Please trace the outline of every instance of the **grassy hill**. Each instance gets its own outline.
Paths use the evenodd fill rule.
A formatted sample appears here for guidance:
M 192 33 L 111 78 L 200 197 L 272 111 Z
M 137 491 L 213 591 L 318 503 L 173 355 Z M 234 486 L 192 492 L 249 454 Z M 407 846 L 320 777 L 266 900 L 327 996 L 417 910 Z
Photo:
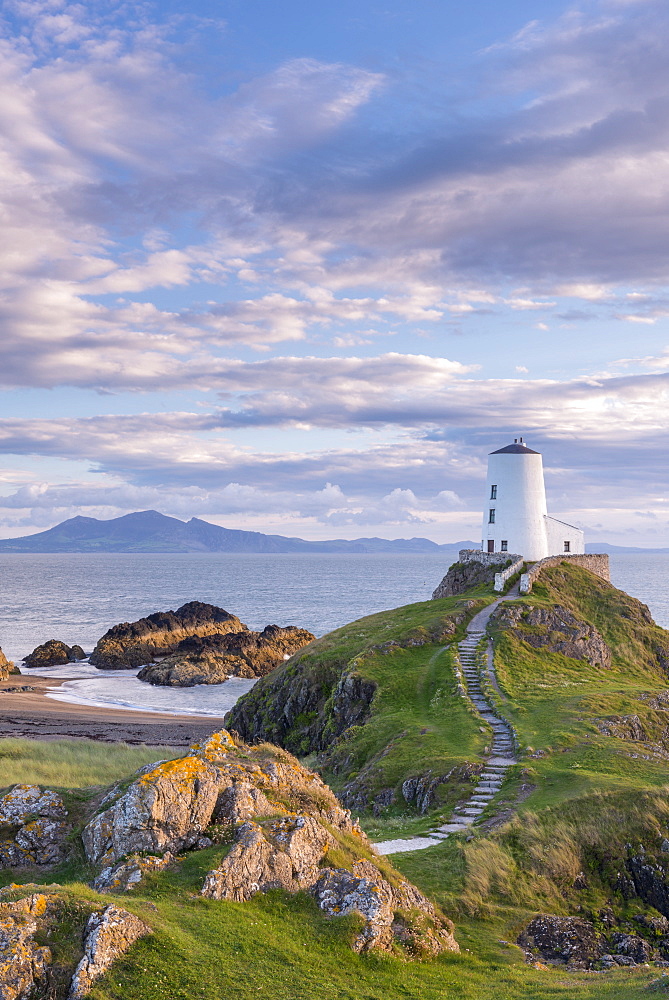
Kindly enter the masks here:
M 517 626 L 495 625 L 495 659 L 501 692 L 489 691 L 517 732 L 522 754 L 491 811 L 490 822 L 426 850 L 392 856 L 393 864 L 440 905 L 455 922 L 461 953 L 413 963 L 395 955 L 355 955 L 348 946 L 356 919 L 327 920 L 307 895 L 270 892 L 246 903 L 216 902 L 198 895 L 203 876 L 229 848 L 224 844 L 190 854 L 178 868 L 151 875 L 121 904 L 151 922 L 157 933 L 134 946 L 93 989 L 93 1000 L 264 998 L 279 1000 L 316 996 L 334 1000 L 456 997 L 462 1000 L 585 998 L 624 1000 L 665 992 L 660 969 L 641 966 L 597 973 L 527 965 L 515 941 L 520 929 L 538 912 L 583 916 L 600 928 L 611 919 L 623 930 L 639 933 L 638 917 L 659 914 L 631 888 L 626 866 L 633 854 L 666 875 L 669 837 L 669 635 L 654 625 L 641 604 L 583 570 L 563 564 L 544 573 L 529 596 L 509 603 L 518 611 Z M 362 619 L 322 638 L 256 685 L 234 712 L 230 724 L 249 737 L 277 741 L 320 770 L 341 795 L 359 803 L 363 827 L 377 839 L 420 831 L 449 815 L 454 802 L 471 788 L 471 778 L 481 766 L 488 733 L 459 693 L 450 646 L 463 634 L 468 617 L 495 597 L 483 588 L 463 596 L 409 606 Z M 103 786 L 157 753 L 105 746 L 105 767 L 88 744 L 42 744 L 36 764 L 34 743 L 7 740 L 0 744 L 1 782 L 39 780 L 54 787 L 65 783 L 83 815 Z M 550 650 L 551 631 L 522 623 L 528 608 L 565 609 L 597 630 L 612 654 L 610 667 L 594 666 Z M 22 872 L 19 881 L 59 882 L 73 913 L 99 896 L 84 884 L 91 875 L 80 855 L 58 870 Z M 432 791 L 425 813 L 402 793 L 403 784 L 428 776 L 422 787 Z M 67 751 L 67 781 L 58 781 L 54 771 Z M 66 960 L 71 942 L 55 943 Z M 17 880 L 17 873 L 3 873 L 5 883 Z

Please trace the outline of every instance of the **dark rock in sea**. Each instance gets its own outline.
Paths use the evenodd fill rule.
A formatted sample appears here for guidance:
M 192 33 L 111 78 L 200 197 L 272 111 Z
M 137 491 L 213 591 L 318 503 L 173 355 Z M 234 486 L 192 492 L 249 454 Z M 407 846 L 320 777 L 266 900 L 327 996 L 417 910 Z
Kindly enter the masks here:
M 85 654 L 81 646 L 75 645 L 71 647 L 58 639 L 51 639 L 36 648 L 24 658 L 24 665 L 34 669 L 61 665 L 85 659 Z
M 567 964 L 573 968 L 588 968 L 605 954 L 605 942 L 591 922 L 578 917 L 564 917 L 547 914 L 542 914 L 534 917 L 517 938 L 517 942 L 524 951 L 529 961 L 534 961 L 538 958 L 549 961 Z
M 159 662 L 147 665 L 138 674 L 139 679 L 155 685 L 184 686 L 221 683 L 231 676 L 250 678 L 265 676 L 293 654 L 313 640 L 315 636 L 306 630 L 294 626 L 282 627 L 270 624 L 261 632 L 246 631 L 200 636 L 191 636 L 181 641 L 174 652 Z
M 100 669 L 130 669 L 150 663 L 157 657 L 164 657 L 175 651 L 181 641 L 192 636 L 202 636 L 247 631 L 247 627 L 238 618 L 219 607 L 196 601 L 184 604 L 176 611 L 157 612 L 132 623 L 121 623 L 108 630 L 98 642 L 90 658 L 90 662 Z
M 551 607 L 539 607 L 515 605 L 502 605 L 494 615 L 501 627 L 514 629 L 518 638 L 535 648 L 540 648 L 575 659 L 586 661 L 592 665 L 607 668 L 611 666 L 611 650 L 601 635 L 590 623 L 580 620 L 570 610 L 558 605 Z

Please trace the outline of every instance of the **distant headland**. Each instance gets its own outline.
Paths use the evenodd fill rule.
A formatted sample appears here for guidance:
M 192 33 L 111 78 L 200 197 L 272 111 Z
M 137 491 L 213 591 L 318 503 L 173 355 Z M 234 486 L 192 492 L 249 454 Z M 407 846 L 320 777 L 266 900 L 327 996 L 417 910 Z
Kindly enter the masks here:
M 459 548 L 476 546 L 474 541 L 462 541 L 441 545 L 425 538 L 397 539 L 368 538 L 309 541 L 300 538 L 225 528 L 194 517 L 186 522 L 150 509 L 107 520 L 79 516 L 69 519 L 47 530 L 30 535 L 0 540 L 0 553 L 109 553 L 113 552 L 138 553 L 196 553 L 200 552 L 259 553 L 445 553 L 453 554 Z

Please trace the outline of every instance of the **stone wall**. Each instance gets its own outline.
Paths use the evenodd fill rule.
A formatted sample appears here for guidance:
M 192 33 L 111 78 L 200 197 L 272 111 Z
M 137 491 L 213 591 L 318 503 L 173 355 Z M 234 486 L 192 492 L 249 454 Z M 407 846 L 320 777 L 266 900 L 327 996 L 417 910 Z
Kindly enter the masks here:
M 531 592 L 533 583 L 544 569 L 565 562 L 573 563 L 584 568 L 610 583 L 609 558 L 607 554 L 568 554 L 548 557 L 533 564 L 528 571 L 521 576 L 520 585 L 520 594 L 526 594 Z
M 519 572 L 524 564 L 524 559 L 521 556 L 503 571 L 495 573 L 494 584 L 494 590 L 497 592 L 501 592 L 504 588 L 505 582 L 516 573 Z
M 486 566 L 495 565 L 505 562 L 510 558 L 514 563 L 522 559 L 522 555 L 508 552 L 494 552 L 490 553 L 477 549 L 465 549 L 459 551 L 459 563 L 478 562 Z

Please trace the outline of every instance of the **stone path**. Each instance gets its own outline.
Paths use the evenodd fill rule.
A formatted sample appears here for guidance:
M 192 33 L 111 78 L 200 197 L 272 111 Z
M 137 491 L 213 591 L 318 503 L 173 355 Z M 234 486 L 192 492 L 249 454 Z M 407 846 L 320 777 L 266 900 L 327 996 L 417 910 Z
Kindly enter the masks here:
M 501 788 L 507 769 L 516 763 L 516 756 L 513 731 L 509 723 L 496 712 L 493 706 L 483 693 L 479 659 L 486 658 L 487 673 L 496 688 L 497 682 L 491 657 L 477 650 L 479 643 L 485 638 L 487 625 L 494 610 L 502 601 L 515 598 L 518 594 L 516 586 L 506 596 L 497 600 L 473 617 L 467 627 L 466 637 L 458 644 L 458 653 L 467 696 L 476 709 L 479 715 L 492 729 L 492 740 L 486 765 L 474 792 L 466 802 L 456 807 L 450 821 L 424 836 L 384 841 L 374 845 L 379 853 L 385 855 L 422 849 L 432 846 L 456 832 L 461 832 L 474 823 L 481 815 Z

